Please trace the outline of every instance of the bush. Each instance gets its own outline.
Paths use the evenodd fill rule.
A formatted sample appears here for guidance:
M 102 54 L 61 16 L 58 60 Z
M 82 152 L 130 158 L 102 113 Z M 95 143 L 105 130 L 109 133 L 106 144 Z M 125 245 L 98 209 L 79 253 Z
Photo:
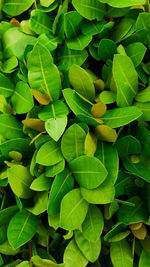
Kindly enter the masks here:
M 82 267 L 87 266 L 100 267 L 130 267 L 134 266 L 143 267 L 150 267 L 150 238 L 149 234 L 150 190 L 150 84 L 149 77 L 150 71 L 149 56 L 150 24 L 149 1 L 141 0 L 35 0 L 0 0 L 0 7 L 0 61 L 0 168 L 0 266 L 43 266 Z

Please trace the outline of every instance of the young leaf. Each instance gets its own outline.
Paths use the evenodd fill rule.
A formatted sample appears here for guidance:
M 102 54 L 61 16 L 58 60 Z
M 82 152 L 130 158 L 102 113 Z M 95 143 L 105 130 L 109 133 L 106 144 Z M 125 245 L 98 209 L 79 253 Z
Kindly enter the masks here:
M 48 214 L 51 214 L 56 215 L 60 210 L 60 205 L 61 201 L 66 194 L 73 189 L 74 184 L 74 180 L 73 178 L 67 169 L 64 169 L 61 173 L 57 174 L 53 182 L 52 187 L 50 193 L 48 207 Z
M 74 124 L 68 128 L 64 134 L 61 141 L 61 150 L 63 155 L 68 162 L 69 162 L 75 158 L 76 158 L 84 154 L 84 143 L 86 135 L 83 129 L 77 124 Z
M 82 224 L 86 216 L 88 209 L 88 204 L 83 198 L 81 195 L 80 190 L 79 188 L 72 190 L 64 196 L 64 197 L 61 202 L 60 217 L 60 224 L 63 229 L 68 230 L 74 230 L 80 227 Z
M 11 188 L 15 195 L 16 195 L 21 198 L 26 199 L 27 199 L 33 196 L 33 192 L 30 188 L 30 186 L 33 180 L 33 178 L 30 174 L 29 170 L 25 167 L 20 165 L 14 165 L 14 166 L 8 169 L 8 180 Z
M 130 58 L 126 56 L 122 55 L 116 55 L 114 56 L 113 67 L 113 75 L 117 88 L 117 103 L 119 107 L 124 107 L 132 105 L 133 99 L 137 93 L 138 89 L 138 76 L 133 64 Z
M 95 89 L 91 78 L 86 71 L 77 65 L 73 64 L 69 70 L 69 78 L 72 85 L 75 90 L 76 91 L 87 99 L 91 101 L 93 101 L 95 96 Z
M 108 173 L 101 161 L 94 157 L 82 156 L 80 156 L 70 162 L 69 167 L 72 173 L 79 185 L 83 187 L 88 189 L 92 189 L 97 187 L 105 180 Z
M 23 82 L 18 82 L 15 89 L 14 93 L 11 98 L 11 101 L 13 105 L 14 109 L 17 114 L 21 114 L 26 113 L 31 110 L 34 105 L 32 94 L 31 94 L 29 86 L 24 82 L 22 81 Z
M 45 123 L 45 128 L 47 132 L 50 136 L 50 137 L 56 141 L 58 141 L 61 136 L 63 133 L 66 127 L 67 123 L 67 116 L 65 116 L 61 118 L 54 118 L 48 119 Z
M 24 244 L 28 242 L 35 234 L 37 230 L 38 226 L 38 221 L 37 217 L 31 214 L 24 210 L 25 211 L 18 212 L 11 220 L 9 224 L 7 232 L 8 240 L 12 247 L 16 249 L 20 247 Z

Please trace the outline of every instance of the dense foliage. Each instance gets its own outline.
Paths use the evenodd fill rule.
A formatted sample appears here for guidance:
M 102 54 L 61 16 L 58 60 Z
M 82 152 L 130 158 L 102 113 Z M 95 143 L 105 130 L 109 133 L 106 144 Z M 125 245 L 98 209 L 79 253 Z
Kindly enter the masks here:
M 0 266 L 16 266 L 20 267 L 43 266 L 82 267 L 87 266 L 100 267 L 150 267 L 150 117 L 150 13 L 149 1 L 143 0 L 21 0 L 0 0 L 0 155 Z

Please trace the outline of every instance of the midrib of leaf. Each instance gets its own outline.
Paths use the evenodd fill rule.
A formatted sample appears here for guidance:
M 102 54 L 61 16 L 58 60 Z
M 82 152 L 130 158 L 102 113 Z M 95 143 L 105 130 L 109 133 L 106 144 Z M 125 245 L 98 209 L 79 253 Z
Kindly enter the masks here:
M 80 84 L 83 85 L 81 87 L 83 90 L 85 94 L 87 99 L 88 99 L 88 95 L 84 84 L 83 80 L 79 74 L 78 79 L 80 80 Z M 85 79 L 85 81 L 86 81 L 86 80 Z
M 124 179 L 120 181 L 120 182 L 115 185 L 115 188 L 121 185 L 122 184 L 123 184 L 127 181 L 132 179 L 129 177 L 128 177 Z
M 147 182 L 147 178 L 143 178 L 143 172 L 140 172 L 142 171 L 137 168 L 136 167 L 133 163 L 132 165 L 133 169 L 135 169 L 136 173 L 138 173 L 139 174 L 141 178 L 146 179 Z M 150 177 L 149 175 L 149 179 L 150 181 Z
M 72 213 L 73 213 L 75 209 L 77 209 L 80 204 L 84 201 L 84 200 L 83 196 L 78 202 L 77 204 L 76 202 L 76 204 L 70 212 L 69 214 L 68 212 L 68 216 L 67 214 L 66 218 L 70 217 Z
M 17 238 L 17 243 L 19 239 L 22 234 L 23 231 L 26 225 L 29 218 L 30 214 L 29 214 L 26 219 L 20 232 Z
M 82 3 L 81 1 L 80 6 L 82 6 L 86 8 L 92 9 L 99 12 L 104 13 L 106 13 L 100 8 L 94 7 L 89 5 L 83 4 Z
M 52 99 L 51 95 L 49 91 L 46 79 L 44 70 L 42 61 L 41 56 L 39 51 L 38 49 L 38 54 L 40 61 L 41 69 L 44 82 L 46 89 L 47 92 L 51 99 Z
M 94 174 L 98 174 L 103 173 L 103 171 L 99 172 L 101 171 L 98 172 L 94 171 L 72 171 L 72 173 L 79 173 L 88 174 L 89 173 Z
M 119 119 L 130 118 L 131 117 L 132 119 L 133 115 L 136 115 L 134 114 L 129 115 L 131 114 L 128 115 L 121 116 L 111 117 L 101 117 L 103 121 L 104 120 L 114 120 Z M 143 110 L 143 109 L 142 108 L 142 110 Z
M 48 157 L 52 154 L 58 150 L 59 150 L 59 147 L 57 147 L 57 148 L 53 150 L 49 153 L 48 152 L 44 158 L 44 159 L 48 159 L 46 158 Z
M 1 125 L 5 127 L 8 128 L 19 131 L 22 131 L 22 129 L 16 128 L 5 124 L 0 122 L 0 126 Z
M 75 136 L 74 134 L 75 140 L 75 154 L 77 158 L 78 156 L 78 148 L 77 135 L 77 131 L 75 129 Z
M 68 22 L 69 22 L 74 33 L 75 36 L 76 34 L 76 32 L 74 26 L 69 18 L 68 17 Z
M 14 90 L 9 88 L 0 86 L 0 91 L 2 88 L 2 90 L 14 92 Z

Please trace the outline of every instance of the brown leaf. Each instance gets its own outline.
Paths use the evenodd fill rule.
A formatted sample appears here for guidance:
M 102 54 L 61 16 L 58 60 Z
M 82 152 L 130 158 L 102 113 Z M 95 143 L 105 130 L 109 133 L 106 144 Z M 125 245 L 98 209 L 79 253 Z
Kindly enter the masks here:
M 138 230 L 142 227 L 143 223 L 141 222 L 138 223 L 130 224 L 129 227 L 131 230 Z
M 50 100 L 48 96 L 44 94 L 37 90 L 33 89 L 31 89 L 31 92 L 32 94 L 39 103 L 43 105 L 48 105 L 50 102 Z
M 10 24 L 15 27 L 20 27 L 20 25 L 19 21 L 14 18 L 13 17 L 10 21 Z
M 30 118 L 32 119 L 28 118 L 30 119 L 26 119 L 21 122 L 25 125 L 23 126 L 27 126 L 25 127 L 30 128 L 39 132 L 41 132 L 45 131 L 45 122 L 39 119 L 34 119 Z
M 137 230 L 131 230 L 133 234 L 137 239 L 144 240 L 147 234 L 147 230 L 145 225 L 143 224 L 141 228 Z
M 95 104 L 94 104 L 91 109 L 92 115 L 96 118 L 98 118 L 103 115 L 106 111 L 107 107 L 104 103 L 100 102 L 99 102 Z

